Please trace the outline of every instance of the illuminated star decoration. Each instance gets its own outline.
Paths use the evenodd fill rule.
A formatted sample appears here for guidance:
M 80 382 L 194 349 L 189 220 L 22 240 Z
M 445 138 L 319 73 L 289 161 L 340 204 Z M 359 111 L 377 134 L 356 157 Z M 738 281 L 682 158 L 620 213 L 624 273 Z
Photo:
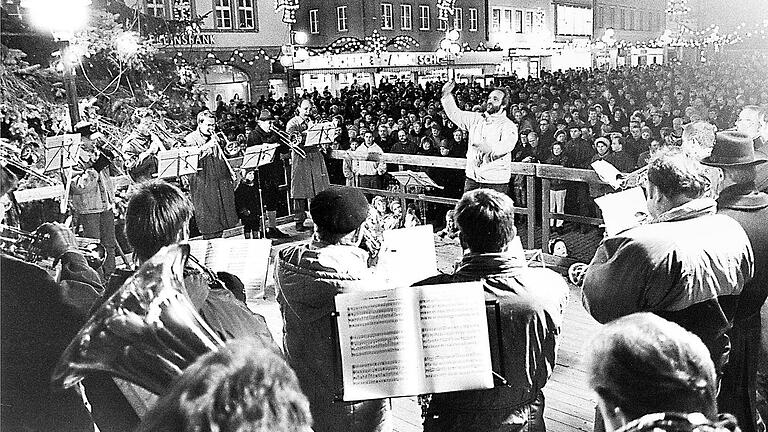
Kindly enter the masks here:
M 444 21 L 448 21 L 450 15 L 453 15 L 454 11 L 455 0 L 437 0 L 438 16 L 438 20 Z
M 288 24 L 292 24 L 296 23 L 296 12 L 299 7 L 299 0 L 275 0 L 275 11 L 278 13 L 282 12 L 282 22 Z

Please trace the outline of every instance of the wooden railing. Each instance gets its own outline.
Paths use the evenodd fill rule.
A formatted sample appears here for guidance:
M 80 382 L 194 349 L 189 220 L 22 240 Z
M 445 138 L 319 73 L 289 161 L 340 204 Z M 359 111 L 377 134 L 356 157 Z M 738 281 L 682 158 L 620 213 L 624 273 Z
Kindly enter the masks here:
M 527 205 L 523 207 L 516 205 L 514 209 L 515 213 L 527 215 L 527 236 L 526 241 L 528 249 L 533 249 L 535 244 L 536 199 L 535 190 L 535 182 L 541 182 L 542 197 L 541 206 L 542 248 L 545 252 L 550 237 L 549 220 L 558 219 L 597 226 L 603 223 L 602 219 L 564 213 L 550 213 L 550 198 L 549 194 L 552 180 L 562 180 L 592 184 L 605 184 L 593 170 L 568 168 L 553 165 L 513 162 L 511 166 L 513 175 L 524 175 L 527 198 Z M 458 169 L 457 175 L 465 176 L 463 172 L 466 165 L 466 158 L 455 158 L 384 153 L 380 154 L 369 154 L 366 158 L 348 151 L 340 151 L 336 150 L 331 153 L 332 159 L 383 162 L 390 164 L 406 165 L 424 167 Z M 386 191 L 366 188 L 359 188 L 364 192 L 374 194 L 395 197 L 405 200 L 415 200 L 455 206 L 457 199 L 433 196 L 425 194 L 416 194 L 408 193 L 402 188 L 397 192 Z

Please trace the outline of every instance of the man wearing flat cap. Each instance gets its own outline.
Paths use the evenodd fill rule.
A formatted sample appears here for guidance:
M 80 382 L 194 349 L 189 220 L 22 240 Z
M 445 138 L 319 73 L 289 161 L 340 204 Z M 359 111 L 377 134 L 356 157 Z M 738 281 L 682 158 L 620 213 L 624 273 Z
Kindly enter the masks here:
M 717 132 L 711 155 L 702 159 L 702 164 L 721 169 L 722 175 L 718 200 L 718 213 L 728 215 L 737 221 L 747 234 L 754 254 L 755 268 L 754 277 L 744 286 L 734 316 L 733 326 L 727 333 L 731 343 L 729 362 L 724 366 L 718 402 L 719 411 L 736 415 L 740 428 L 745 432 L 754 432 L 758 430 L 759 416 L 756 412 L 756 376 L 761 334 L 761 323 L 760 310 L 768 294 L 768 199 L 768 195 L 757 190 L 755 184 L 756 168 L 768 161 L 761 157 L 756 157 L 752 138 L 746 134 L 734 131 Z
M 367 266 L 368 254 L 357 246 L 358 232 L 368 213 L 368 202 L 360 191 L 350 187 L 334 187 L 318 193 L 311 202 L 310 211 L 315 227 L 314 236 L 309 242 L 288 247 L 279 253 L 275 272 L 278 286 L 278 297 L 284 324 L 284 349 L 286 358 L 295 371 L 302 388 L 310 402 L 314 432 L 343 431 L 360 432 L 386 430 L 389 422 L 389 403 L 385 400 L 374 400 L 356 403 L 334 402 L 335 383 L 334 378 L 334 347 L 330 315 L 334 308 L 335 294 L 357 291 L 375 289 L 372 273 Z

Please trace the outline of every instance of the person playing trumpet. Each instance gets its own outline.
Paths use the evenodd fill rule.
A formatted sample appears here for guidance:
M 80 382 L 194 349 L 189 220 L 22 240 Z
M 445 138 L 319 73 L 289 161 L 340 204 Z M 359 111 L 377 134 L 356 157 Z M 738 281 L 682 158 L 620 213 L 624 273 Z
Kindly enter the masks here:
M 105 167 L 99 159 L 100 154 L 96 147 L 99 132 L 94 133 L 90 123 L 83 122 L 77 126 L 77 130 L 81 135 L 81 149 L 72 179 L 70 190 L 70 204 L 72 212 L 77 216 L 78 224 L 82 224 L 82 234 L 86 237 L 98 239 L 106 251 L 106 258 L 102 267 L 103 279 L 106 281 L 115 268 L 115 250 L 116 246 L 114 206 L 116 202 L 114 188 L 110 175 L 111 161 Z
M 215 133 L 216 119 L 212 112 L 205 110 L 197 114 L 197 129 L 186 136 L 185 141 L 185 146 L 195 146 L 200 148 L 199 170 L 196 174 L 190 175 L 190 189 L 192 202 L 194 206 L 197 226 L 204 238 L 208 239 L 221 237 L 224 230 L 236 227 L 238 220 L 234 195 L 234 181 L 231 168 L 225 158 L 221 147 L 219 133 Z
M 135 131 L 128 136 L 123 142 L 121 150 L 126 160 L 126 170 L 134 181 L 139 182 L 151 179 L 158 171 L 158 166 L 157 153 L 161 150 L 165 150 L 166 147 L 160 138 L 156 134 L 152 132 L 154 128 L 154 119 L 151 111 L 144 109 L 137 109 L 132 118 L 135 125 Z

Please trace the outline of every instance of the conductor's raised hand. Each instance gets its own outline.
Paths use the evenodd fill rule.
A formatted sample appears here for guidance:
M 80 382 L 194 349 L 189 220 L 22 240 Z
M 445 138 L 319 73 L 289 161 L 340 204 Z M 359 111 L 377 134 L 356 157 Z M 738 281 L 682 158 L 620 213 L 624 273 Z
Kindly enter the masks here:
M 451 79 L 444 84 L 442 88 L 442 96 L 445 96 L 451 93 L 455 87 L 456 86 L 456 82 L 452 79 Z

